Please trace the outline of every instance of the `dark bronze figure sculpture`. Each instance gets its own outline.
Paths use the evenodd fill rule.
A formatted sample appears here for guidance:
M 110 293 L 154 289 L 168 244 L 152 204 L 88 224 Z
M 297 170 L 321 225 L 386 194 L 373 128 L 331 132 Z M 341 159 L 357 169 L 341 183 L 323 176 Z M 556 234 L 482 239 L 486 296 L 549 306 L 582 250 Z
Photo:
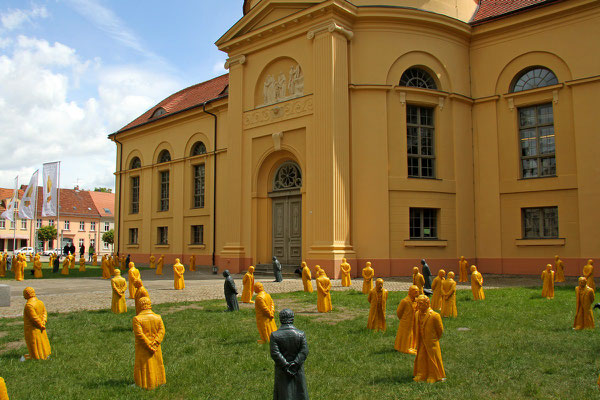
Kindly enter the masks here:
M 235 283 L 233 279 L 230 275 L 229 270 L 222 271 L 225 278 L 224 287 L 224 293 L 227 305 L 227 311 L 235 311 L 239 310 L 239 307 L 237 297 L 238 292 L 237 291 Z
M 275 378 L 273 400 L 307 400 L 309 399 L 304 369 L 303 365 L 309 353 L 306 337 L 303 331 L 299 330 L 293 325 L 294 317 L 293 311 L 289 309 L 284 309 L 279 313 L 280 323 L 281 324 L 278 330 L 271 333 L 270 340 L 270 354 L 275 363 Z
M 424 289 L 430 289 L 431 291 L 431 272 L 429 267 L 425 259 L 421 259 L 422 269 L 422 274 L 424 278 L 425 282 L 424 285 Z
M 273 270 L 275 278 L 275 282 L 280 282 L 283 280 L 282 273 L 282 267 L 280 263 L 274 255 L 273 257 Z

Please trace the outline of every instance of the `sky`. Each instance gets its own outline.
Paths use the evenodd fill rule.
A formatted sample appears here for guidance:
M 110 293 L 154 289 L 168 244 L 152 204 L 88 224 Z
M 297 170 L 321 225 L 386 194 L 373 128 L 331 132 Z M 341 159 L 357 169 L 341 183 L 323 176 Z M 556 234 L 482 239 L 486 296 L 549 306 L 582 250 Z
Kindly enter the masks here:
M 116 146 L 107 137 L 174 92 L 227 72 L 223 67 L 227 55 L 216 48 L 214 42 L 242 17 L 243 0 L 173 0 L 169 2 L 153 0 L 136 1 L 130 0 L 0 0 L 0 187 L 13 188 L 15 175 L 19 177 L 19 185 L 26 185 L 35 169 L 42 170 L 42 163 L 61 161 L 61 187 L 92 190 L 96 187 L 115 188 Z

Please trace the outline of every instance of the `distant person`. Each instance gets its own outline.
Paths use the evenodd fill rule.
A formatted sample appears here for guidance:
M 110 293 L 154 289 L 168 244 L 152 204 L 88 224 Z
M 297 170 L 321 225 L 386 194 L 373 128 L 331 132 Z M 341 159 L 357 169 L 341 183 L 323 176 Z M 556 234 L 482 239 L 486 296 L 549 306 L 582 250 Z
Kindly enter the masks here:
M 70 248 L 70 254 L 75 255 L 76 253 L 76 249 L 73 243 L 71 243 Z
M 66 244 L 65 245 L 63 249 L 63 255 L 67 256 L 68 254 L 69 256 L 70 248 L 70 247 L 68 243 Z
M 83 244 L 82 243 L 79 249 L 80 254 L 80 258 L 84 257 L 85 253 L 85 245 Z
M 92 260 L 94 253 L 95 255 L 95 250 L 94 246 L 90 245 L 88 252 L 89 260 L 87 261 L 91 262 L 94 260 Z

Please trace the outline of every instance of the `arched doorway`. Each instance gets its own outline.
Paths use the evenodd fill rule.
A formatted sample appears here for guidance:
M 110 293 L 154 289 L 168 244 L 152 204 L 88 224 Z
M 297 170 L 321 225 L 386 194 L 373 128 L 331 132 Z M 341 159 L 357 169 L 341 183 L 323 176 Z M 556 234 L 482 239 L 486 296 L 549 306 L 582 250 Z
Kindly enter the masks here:
M 275 174 L 273 180 L 272 191 L 268 194 L 272 202 L 272 254 L 277 257 L 281 264 L 294 265 L 300 265 L 302 253 L 302 201 L 301 197 L 302 177 L 300 167 L 294 162 L 288 161 L 280 165 Z

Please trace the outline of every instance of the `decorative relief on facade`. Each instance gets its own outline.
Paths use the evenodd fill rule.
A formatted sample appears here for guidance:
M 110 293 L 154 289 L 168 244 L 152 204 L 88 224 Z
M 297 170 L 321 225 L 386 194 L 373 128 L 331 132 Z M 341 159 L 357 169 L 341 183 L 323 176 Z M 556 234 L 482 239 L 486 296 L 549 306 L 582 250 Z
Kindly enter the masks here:
M 288 78 L 283 72 L 280 72 L 277 78 L 270 74 L 266 76 L 263 88 L 263 104 L 268 105 L 294 98 L 302 96 L 304 92 L 304 79 L 303 74 L 299 65 L 291 65 Z
M 251 128 L 264 125 L 271 123 L 290 119 L 314 113 L 313 112 L 313 102 L 312 95 L 308 95 L 297 99 L 288 100 L 287 102 L 257 109 L 251 111 L 245 112 L 243 122 L 244 128 Z
M 273 191 L 287 190 L 294 189 L 302 187 L 302 178 L 300 170 L 298 166 L 294 163 L 290 162 L 286 162 L 280 166 L 275 176 L 273 184 Z

